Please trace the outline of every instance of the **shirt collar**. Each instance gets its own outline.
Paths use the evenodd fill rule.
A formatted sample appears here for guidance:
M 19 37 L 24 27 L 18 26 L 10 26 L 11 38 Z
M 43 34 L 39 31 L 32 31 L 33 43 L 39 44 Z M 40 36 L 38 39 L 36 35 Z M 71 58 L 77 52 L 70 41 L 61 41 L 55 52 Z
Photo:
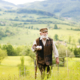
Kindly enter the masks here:
M 42 40 L 42 37 L 40 37 L 40 40 Z M 49 37 L 47 37 L 47 40 L 49 40 Z

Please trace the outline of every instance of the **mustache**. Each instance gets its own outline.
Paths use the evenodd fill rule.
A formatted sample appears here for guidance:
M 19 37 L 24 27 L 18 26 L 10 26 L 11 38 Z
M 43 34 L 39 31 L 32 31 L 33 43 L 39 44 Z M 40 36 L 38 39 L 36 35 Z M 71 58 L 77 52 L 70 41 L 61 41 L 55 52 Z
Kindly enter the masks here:
M 44 38 L 48 38 L 48 35 L 43 35 L 40 37 Z

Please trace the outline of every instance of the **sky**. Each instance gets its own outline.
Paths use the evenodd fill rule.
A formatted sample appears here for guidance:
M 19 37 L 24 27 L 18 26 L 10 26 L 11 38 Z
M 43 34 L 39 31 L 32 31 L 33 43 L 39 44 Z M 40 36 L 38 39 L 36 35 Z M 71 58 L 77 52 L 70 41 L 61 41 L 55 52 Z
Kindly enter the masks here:
M 6 1 L 10 2 L 14 4 L 15 4 L 15 5 L 28 3 L 36 1 L 44 1 L 42 0 L 3 0 Z

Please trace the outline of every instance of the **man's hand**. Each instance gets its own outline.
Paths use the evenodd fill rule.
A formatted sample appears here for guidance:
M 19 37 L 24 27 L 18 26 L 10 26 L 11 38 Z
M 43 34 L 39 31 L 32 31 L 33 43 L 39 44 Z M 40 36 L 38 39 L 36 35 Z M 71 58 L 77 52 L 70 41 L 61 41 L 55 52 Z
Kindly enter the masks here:
M 35 48 L 36 51 L 41 50 L 40 48 Z
M 42 50 L 42 46 L 36 46 L 36 50 Z
M 59 64 L 59 58 L 57 56 L 56 60 L 56 64 Z
M 32 47 L 35 51 L 42 50 L 42 47 L 41 46 L 33 45 Z

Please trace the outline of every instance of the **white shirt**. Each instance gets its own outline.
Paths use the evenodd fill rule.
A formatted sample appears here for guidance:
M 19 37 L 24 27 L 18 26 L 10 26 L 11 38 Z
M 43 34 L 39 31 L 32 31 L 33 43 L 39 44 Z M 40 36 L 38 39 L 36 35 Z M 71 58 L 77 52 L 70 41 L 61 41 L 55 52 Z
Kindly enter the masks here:
M 55 45 L 54 40 L 53 42 L 53 46 L 52 44 L 53 50 L 53 51 L 55 58 L 58 57 L 59 57 L 58 51 Z M 45 39 L 45 41 L 41 38 L 43 37 L 40 37 L 40 41 L 41 39 L 43 44 L 45 47 L 46 41 Z M 37 44 L 35 40 L 33 44 L 33 45 L 36 44 Z M 33 49 L 32 47 L 32 51 L 36 51 Z M 47 39 L 49 39 L 48 37 Z

